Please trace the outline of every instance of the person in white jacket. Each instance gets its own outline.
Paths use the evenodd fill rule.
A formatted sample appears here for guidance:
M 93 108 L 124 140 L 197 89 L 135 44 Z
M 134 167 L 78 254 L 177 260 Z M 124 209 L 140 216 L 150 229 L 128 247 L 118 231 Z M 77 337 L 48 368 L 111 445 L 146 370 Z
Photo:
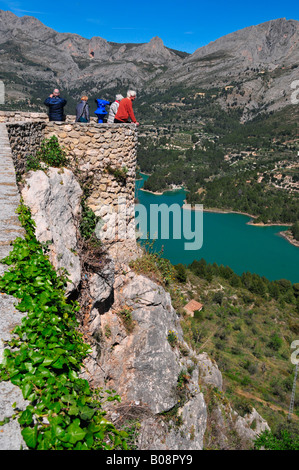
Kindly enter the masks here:
M 114 123 L 114 118 L 117 112 L 120 101 L 124 98 L 121 94 L 117 94 L 115 98 L 115 101 L 111 104 L 107 121 L 108 124 Z

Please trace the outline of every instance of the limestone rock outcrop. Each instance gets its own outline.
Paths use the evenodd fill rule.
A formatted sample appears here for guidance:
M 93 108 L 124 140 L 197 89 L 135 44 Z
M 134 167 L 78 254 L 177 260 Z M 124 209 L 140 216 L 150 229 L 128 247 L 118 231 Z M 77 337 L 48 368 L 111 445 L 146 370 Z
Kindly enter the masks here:
M 206 406 L 198 384 L 199 374 L 198 369 L 190 359 L 180 357 L 179 348 L 173 347 L 168 340 L 169 331 L 177 337 L 176 342 L 184 344 L 183 336 L 178 317 L 171 303 L 170 295 L 160 286 L 144 276 L 138 275 L 128 269 L 127 273 L 116 277 L 114 285 L 114 303 L 109 310 L 93 320 L 93 325 L 97 324 L 97 328 L 92 330 L 97 342 L 93 349 L 93 353 L 85 364 L 95 386 L 105 386 L 117 390 L 123 402 L 137 405 L 146 405 L 150 413 L 150 417 L 146 416 L 142 421 L 140 435 L 140 446 L 145 449 L 149 443 L 156 449 L 202 449 L 206 418 Z M 181 417 L 182 427 L 176 428 L 170 433 L 164 423 L 156 417 L 161 413 L 169 412 L 177 406 L 176 414 Z M 182 397 L 178 388 L 178 377 L 184 370 L 188 377 L 188 383 Z M 126 323 L 130 318 L 132 331 L 127 332 Z M 155 430 L 155 437 L 153 442 L 153 425 Z
M 81 198 L 83 193 L 71 170 L 65 169 L 49 168 L 46 172 L 41 170 L 29 173 L 25 179 L 25 183 L 21 193 L 25 204 L 30 208 L 32 217 L 36 224 L 36 238 L 41 242 L 48 244 L 49 254 L 50 261 L 58 272 L 62 269 L 67 269 L 69 281 L 65 293 L 69 293 L 78 287 L 81 279 L 81 272 L 80 259 L 76 251 L 78 247 L 77 227 L 78 223 L 77 221 L 81 211 Z
M 83 279 L 87 286 L 85 293 L 89 308 L 83 311 L 86 317 L 81 318 L 86 337 L 90 338 L 91 353 L 86 359 L 81 375 L 88 380 L 92 386 L 114 389 L 121 398 L 121 404 L 106 402 L 108 416 L 116 425 L 123 423 L 125 409 L 138 416 L 138 435 L 136 439 L 137 448 L 144 450 L 201 450 L 204 446 L 204 438 L 212 418 L 217 422 L 219 448 L 226 448 L 230 445 L 228 435 L 231 429 L 239 435 L 241 440 L 251 442 L 257 431 L 267 429 L 267 424 L 254 409 L 250 416 L 241 417 L 228 406 L 222 408 L 220 404 L 215 407 L 212 417 L 203 389 L 216 390 L 221 396 L 222 376 L 216 364 L 206 353 L 196 354 L 185 342 L 179 316 L 173 307 L 170 295 L 162 286 L 145 276 L 136 274 L 126 263 L 134 256 L 134 247 L 131 240 L 118 243 L 117 250 L 110 246 L 98 261 L 97 268 L 82 274 L 81 263 L 77 250 L 79 242 L 78 233 L 78 219 L 80 215 L 82 191 L 72 172 L 67 169 L 50 168 L 46 171 L 29 172 L 23 181 L 22 194 L 25 205 L 29 206 L 36 225 L 36 238 L 48 246 L 50 260 L 56 270 L 66 269 L 69 273 L 68 293 L 75 289 L 81 290 Z M 21 444 L 20 429 L 10 428 L 10 432 L 15 432 L 14 443 L 18 448 Z M 20 397 L 17 407 L 26 406 Z

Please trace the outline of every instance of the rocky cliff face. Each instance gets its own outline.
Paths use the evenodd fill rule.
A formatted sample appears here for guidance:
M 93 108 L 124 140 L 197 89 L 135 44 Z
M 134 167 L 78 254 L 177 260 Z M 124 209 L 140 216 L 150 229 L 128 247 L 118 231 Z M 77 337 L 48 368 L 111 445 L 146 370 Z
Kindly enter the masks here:
M 182 60 L 176 53 L 167 49 L 159 38 L 154 38 L 147 44 L 124 44 L 108 43 L 104 38 L 94 37 L 89 40 L 74 34 L 64 33 L 59 33 L 47 27 L 35 18 L 27 16 L 20 18 L 9 12 L 0 11 L 0 50 L 3 69 L 7 73 L 13 74 L 17 72 L 19 76 L 27 77 L 27 85 L 38 81 L 52 83 L 58 82 L 65 89 L 78 88 L 88 81 L 95 84 L 114 86 L 119 81 L 132 83 L 141 87 L 147 79 L 151 79 L 158 73 L 160 66 L 177 65 Z
M 245 109 L 245 115 L 257 110 L 267 109 L 268 111 L 275 110 L 290 104 L 290 97 L 292 92 L 291 85 L 294 80 L 298 79 L 298 72 L 299 50 L 298 46 L 299 36 L 299 22 L 282 18 L 246 28 L 223 37 L 205 46 L 198 49 L 191 55 L 183 60 L 175 70 L 169 69 L 164 75 L 157 78 L 156 83 L 161 86 L 179 84 L 184 84 L 188 82 L 189 86 L 196 85 L 207 89 L 220 87 L 231 86 L 232 99 L 231 101 Z M 224 99 L 218 102 L 225 108 Z
M 67 288 L 67 293 L 78 288 L 81 278 L 81 267 L 79 257 L 77 253 L 78 247 L 78 225 L 77 221 L 81 212 L 81 198 L 83 193 L 72 172 L 67 169 L 50 168 L 47 173 L 41 170 L 35 172 L 31 172 L 27 179 L 22 191 L 22 195 L 25 205 L 30 207 L 32 216 L 36 224 L 36 236 L 39 241 L 47 245 L 49 252 L 49 259 L 56 270 L 67 269 L 69 281 Z
M 88 339 L 93 350 L 86 360 L 82 374 L 93 386 L 114 389 L 121 397 L 121 403 L 117 406 L 107 403 L 107 411 L 111 420 L 118 426 L 123 426 L 128 422 L 135 424 L 135 444 L 138 449 L 165 450 L 201 450 L 204 446 L 204 437 L 207 433 L 219 448 L 239 448 L 231 440 L 231 433 L 238 435 L 238 446 L 249 448 L 256 433 L 250 427 L 252 421 L 258 422 L 256 428 L 258 432 L 269 427 L 256 412 L 244 418 L 237 415 L 222 397 L 222 376 L 216 364 L 205 353 L 198 355 L 185 343 L 180 323 L 180 319 L 172 305 L 170 296 L 161 286 L 144 276 L 136 274 L 128 265 L 129 260 L 140 255 L 136 244 L 134 250 L 124 241 L 117 248 L 111 247 L 99 261 L 97 268 L 84 274 L 73 264 L 74 276 L 81 280 L 68 288 L 81 292 L 82 300 L 81 324 L 85 335 Z M 80 190 L 70 170 L 49 169 L 46 174 L 41 170 L 26 176 L 22 193 L 37 225 L 36 234 L 40 241 L 52 240 L 51 251 L 52 261 L 57 270 L 61 266 L 56 262 L 60 254 L 69 253 L 63 260 L 67 263 L 70 249 L 78 244 L 75 240 Z M 213 393 L 213 407 L 206 399 Z M 169 333 L 175 336 L 175 343 L 169 342 Z M 70 240 L 75 241 L 70 248 Z

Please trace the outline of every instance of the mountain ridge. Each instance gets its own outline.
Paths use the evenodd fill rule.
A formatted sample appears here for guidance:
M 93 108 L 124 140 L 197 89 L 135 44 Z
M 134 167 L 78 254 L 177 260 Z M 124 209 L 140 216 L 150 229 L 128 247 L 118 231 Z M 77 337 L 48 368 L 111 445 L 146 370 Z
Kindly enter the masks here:
M 234 88 L 229 102 L 222 96 L 216 99 L 221 107 L 227 109 L 233 101 L 235 106 L 243 109 L 243 120 L 249 119 L 261 111 L 274 111 L 290 104 L 291 86 L 298 76 L 299 52 L 299 21 L 282 18 L 247 27 L 228 34 L 197 49 L 191 54 L 167 48 L 160 37 L 155 36 L 147 43 L 134 44 L 109 42 L 105 39 L 98 36 L 87 39 L 77 34 L 69 33 L 59 33 L 43 24 L 40 20 L 30 16 L 18 17 L 11 12 L 0 11 L 0 55 L 3 67 L 0 77 L 7 86 L 8 101 L 12 102 L 29 99 L 38 90 L 56 86 L 64 88 L 76 101 L 83 92 L 93 95 L 100 89 L 113 94 L 120 88 L 134 87 L 140 93 L 150 95 L 153 90 L 166 90 L 178 86 L 188 88 L 192 87 L 198 91 L 208 90 L 214 88 L 222 89 L 227 86 Z

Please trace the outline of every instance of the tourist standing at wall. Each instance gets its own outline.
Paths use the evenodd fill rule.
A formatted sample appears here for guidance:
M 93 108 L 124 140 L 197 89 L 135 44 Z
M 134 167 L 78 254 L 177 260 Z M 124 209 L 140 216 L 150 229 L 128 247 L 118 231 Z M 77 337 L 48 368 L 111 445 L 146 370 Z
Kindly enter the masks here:
M 49 106 L 49 120 L 52 121 L 64 121 L 65 119 L 64 113 L 63 109 L 67 102 L 66 100 L 60 97 L 60 91 L 56 88 L 51 95 L 44 101 L 44 103 L 48 108 Z
M 81 101 L 81 102 L 77 104 L 76 109 L 76 122 L 84 122 L 86 123 L 90 121 L 90 115 L 88 102 L 88 98 L 87 96 L 82 96 Z
M 127 97 L 122 100 L 121 101 L 118 108 L 114 121 L 116 123 L 124 123 L 128 122 L 129 119 L 138 126 L 140 122 L 137 122 L 134 114 L 133 109 L 132 103 L 136 98 L 136 91 L 129 90 L 127 93 Z
M 121 94 L 117 94 L 115 98 L 115 101 L 111 104 L 107 121 L 108 124 L 114 123 L 114 119 L 118 109 L 120 101 L 124 98 Z

